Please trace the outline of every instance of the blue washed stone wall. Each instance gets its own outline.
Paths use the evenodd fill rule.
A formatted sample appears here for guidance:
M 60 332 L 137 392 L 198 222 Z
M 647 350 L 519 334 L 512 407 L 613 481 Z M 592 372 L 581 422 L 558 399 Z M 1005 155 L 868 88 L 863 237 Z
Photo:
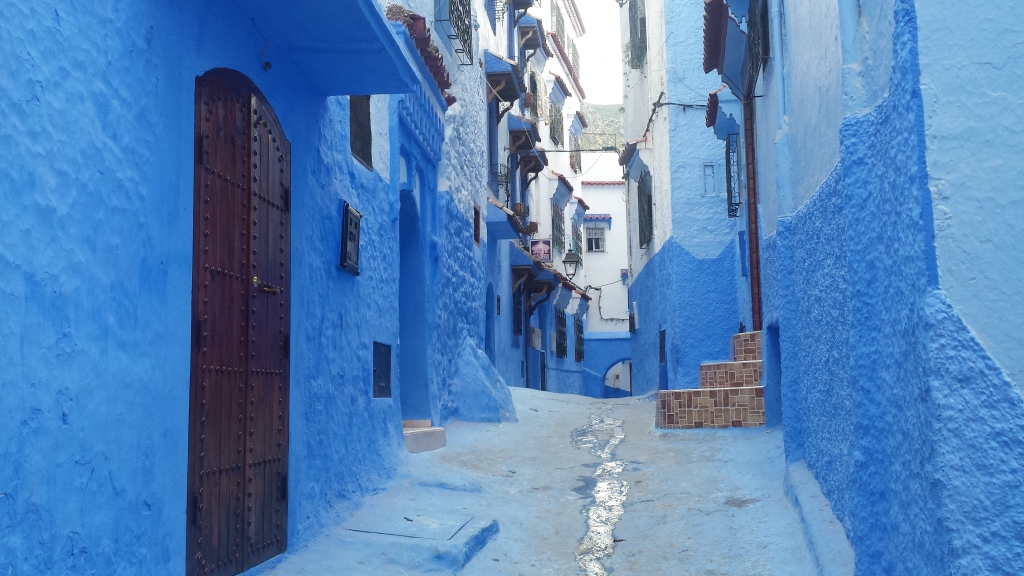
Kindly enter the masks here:
M 191 295 L 193 118 L 194 77 L 213 67 L 232 67 L 253 78 L 274 108 L 293 147 L 292 251 L 293 266 L 289 541 L 292 548 L 345 516 L 363 495 L 380 489 L 402 459 L 401 426 L 397 400 L 371 398 L 371 342 L 397 343 L 398 199 L 383 176 L 353 161 L 349 150 L 348 99 L 321 97 L 275 45 L 265 53 L 274 68 L 264 73 L 257 57 L 267 45 L 249 18 L 225 3 L 176 2 L 128 3 L 11 0 L 0 5 L 0 56 L 8 65 L 0 79 L 0 182 L 0 389 L 0 462 L 0 571 L 13 575 L 56 573 L 178 574 L 184 566 Z M 438 306 L 442 337 L 436 362 L 441 383 L 453 368 L 443 351 L 460 336 L 479 336 L 479 315 L 451 303 L 480 301 L 479 260 L 472 250 L 472 225 L 447 194 L 440 195 L 446 216 L 445 241 L 434 269 L 451 298 Z M 337 269 L 343 199 L 364 213 L 360 277 Z
M 856 553 L 856 572 L 862 574 L 1021 573 L 1024 569 L 1019 543 L 1024 539 L 1024 493 L 1019 471 L 1024 464 L 1024 402 L 1015 387 L 940 291 L 936 269 L 931 197 L 925 160 L 924 116 L 918 71 L 917 30 L 913 2 L 902 0 L 895 2 L 892 44 L 892 72 L 887 93 L 874 105 L 846 118 L 840 128 L 840 162 L 816 192 L 791 216 L 779 220 L 777 235 L 764 239 L 765 321 L 769 333 L 778 325 L 780 381 L 788 460 L 805 460 L 845 528 Z M 773 346 L 766 341 L 766 362 Z M 766 367 L 767 386 L 774 376 Z
M 737 247 L 735 242 L 728 244 L 716 258 L 703 259 L 695 257 L 671 238 L 648 263 L 629 286 L 629 300 L 639 305 L 639 324 L 632 338 L 633 382 L 634 395 L 641 395 L 659 389 L 659 331 L 665 328 L 668 363 L 668 389 L 699 388 L 699 365 L 704 362 L 730 360 L 731 335 L 738 329 L 736 278 Z
M 599 398 L 607 397 L 608 391 L 605 386 L 605 376 L 608 370 L 621 361 L 631 359 L 632 349 L 631 341 L 629 332 L 585 332 L 584 339 L 583 386 L 583 394 L 590 397 Z

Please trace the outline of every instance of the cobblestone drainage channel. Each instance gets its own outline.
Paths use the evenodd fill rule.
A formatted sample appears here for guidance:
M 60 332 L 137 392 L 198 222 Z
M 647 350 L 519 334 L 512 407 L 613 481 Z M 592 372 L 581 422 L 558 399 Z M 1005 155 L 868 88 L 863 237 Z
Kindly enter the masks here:
M 614 547 L 613 530 L 624 511 L 623 507 L 629 487 L 627 482 L 619 479 L 626 463 L 613 459 L 614 448 L 624 439 L 623 422 L 611 417 L 609 408 L 604 408 L 591 415 L 589 424 L 573 431 L 572 442 L 577 449 L 585 449 L 602 460 L 591 479 L 582 478 L 585 488 L 592 488 L 591 503 L 586 507 L 587 531 L 576 553 L 577 562 L 588 576 L 607 576 L 602 560 L 610 556 Z

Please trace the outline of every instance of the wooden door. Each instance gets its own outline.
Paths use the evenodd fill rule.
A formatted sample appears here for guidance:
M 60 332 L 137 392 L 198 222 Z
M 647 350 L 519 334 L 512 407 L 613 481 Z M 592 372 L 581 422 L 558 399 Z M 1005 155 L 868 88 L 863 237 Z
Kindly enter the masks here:
M 191 363 L 186 574 L 236 574 L 286 549 L 290 286 L 290 147 L 276 118 L 260 92 L 245 76 L 231 70 L 217 69 L 196 79 L 193 284 L 192 293 L 193 337 Z

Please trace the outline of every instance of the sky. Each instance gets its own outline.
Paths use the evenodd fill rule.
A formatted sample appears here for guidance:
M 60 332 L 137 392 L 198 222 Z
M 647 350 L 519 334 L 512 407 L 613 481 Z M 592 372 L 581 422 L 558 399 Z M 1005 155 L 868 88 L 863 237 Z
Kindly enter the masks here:
M 622 73 L 619 19 L 619 9 L 615 0 L 576 0 L 587 32 L 577 43 L 580 54 L 581 79 L 589 104 L 614 104 L 622 102 Z

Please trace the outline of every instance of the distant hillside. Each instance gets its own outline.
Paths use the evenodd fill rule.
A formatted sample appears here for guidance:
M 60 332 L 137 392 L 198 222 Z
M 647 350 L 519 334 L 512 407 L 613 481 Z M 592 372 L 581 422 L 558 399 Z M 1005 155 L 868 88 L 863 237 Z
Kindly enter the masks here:
M 582 149 L 595 149 L 613 146 L 620 150 L 624 144 L 623 115 L 624 110 L 621 104 L 603 104 L 595 105 L 584 103 L 582 111 L 588 123 L 588 127 L 584 130 L 581 142 Z

